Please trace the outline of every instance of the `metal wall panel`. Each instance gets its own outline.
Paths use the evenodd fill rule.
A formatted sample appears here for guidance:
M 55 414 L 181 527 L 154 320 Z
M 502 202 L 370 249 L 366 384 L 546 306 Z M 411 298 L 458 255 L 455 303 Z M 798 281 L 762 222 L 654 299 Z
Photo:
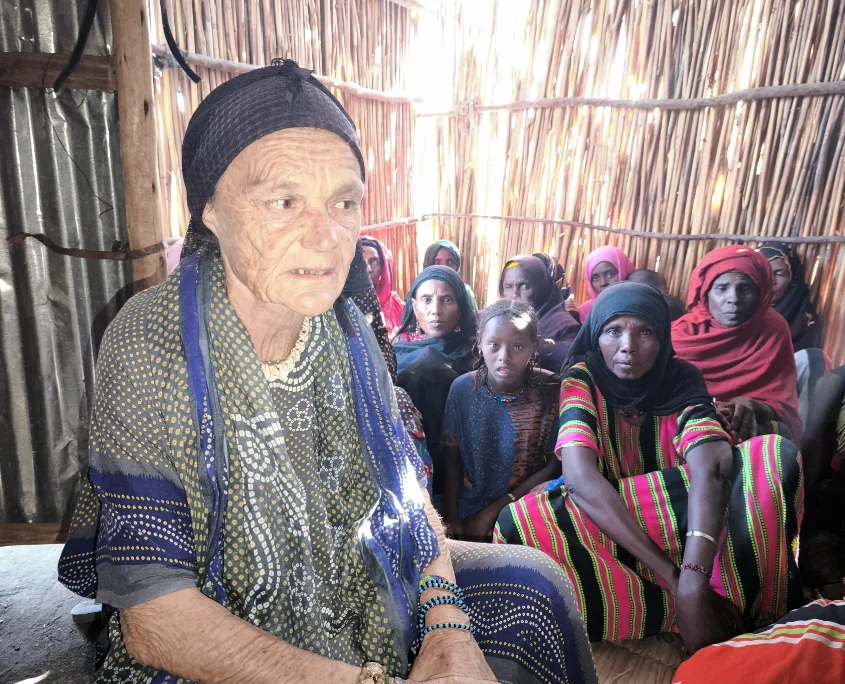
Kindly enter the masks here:
M 131 287 L 131 266 L 122 262 L 84 260 L 57 255 L 33 240 L 10 247 L 4 238 L 20 232 L 43 233 L 60 245 L 110 251 L 117 242 L 126 243 L 115 96 L 93 91 L 65 91 L 56 95 L 51 90 L 0 88 L 0 259 L 0 523 L 56 522 L 68 517 L 73 495 L 87 461 L 88 419 L 93 397 L 95 355 L 105 327 L 125 300 Z M 69 53 L 75 41 L 78 20 L 84 10 L 85 0 L 0 0 L 0 50 Z M 102 3 L 86 52 L 93 54 L 109 54 L 106 2 Z

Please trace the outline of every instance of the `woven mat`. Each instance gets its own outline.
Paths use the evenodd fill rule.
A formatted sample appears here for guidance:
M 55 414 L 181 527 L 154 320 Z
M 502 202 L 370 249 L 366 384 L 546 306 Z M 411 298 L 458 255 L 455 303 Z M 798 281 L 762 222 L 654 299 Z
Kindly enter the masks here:
M 686 656 L 682 648 L 680 638 L 674 634 L 662 634 L 648 639 L 611 642 L 599 642 L 592 645 L 594 660 L 601 684 L 671 684 L 673 675 Z

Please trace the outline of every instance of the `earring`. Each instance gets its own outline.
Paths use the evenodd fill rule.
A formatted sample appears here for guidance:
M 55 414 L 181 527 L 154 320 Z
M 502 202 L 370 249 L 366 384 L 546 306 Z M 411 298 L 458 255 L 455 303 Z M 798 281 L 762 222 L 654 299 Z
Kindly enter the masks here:
M 537 352 L 536 350 L 530 359 L 528 364 L 529 374 L 533 376 L 534 372 L 536 368 L 539 364 L 540 359 L 538 350 Z
M 455 327 L 454 332 L 460 332 L 461 330 L 460 325 L 458 322 Z
M 422 334 L 422 330 L 418 320 L 417 322 L 415 331 L 417 335 L 418 334 Z

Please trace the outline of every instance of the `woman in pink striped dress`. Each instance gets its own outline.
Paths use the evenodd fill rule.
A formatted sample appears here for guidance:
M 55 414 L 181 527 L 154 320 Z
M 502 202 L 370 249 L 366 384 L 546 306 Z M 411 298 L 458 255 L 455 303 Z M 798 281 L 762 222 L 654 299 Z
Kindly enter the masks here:
M 560 432 L 555 451 L 561 460 L 563 477 L 540 493 L 529 495 L 508 506 L 499 517 L 493 541 L 529 545 L 543 550 L 558 561 L 575 585 L 578 600 L 592 641 L 639 638 L 677 629 L 691 651 L 732 637 L 749 627 L 770 623 L 803 601 L 794 548 L 803 507 L 802 475 L 797 447 L 781 437 L 769 435 L 732 446 L 697 368 L 673 357 L 668 309 L 659 291 L 631 282 L 612 285 L 596 299 L 590 318 L 574 343 L 561 389 Z

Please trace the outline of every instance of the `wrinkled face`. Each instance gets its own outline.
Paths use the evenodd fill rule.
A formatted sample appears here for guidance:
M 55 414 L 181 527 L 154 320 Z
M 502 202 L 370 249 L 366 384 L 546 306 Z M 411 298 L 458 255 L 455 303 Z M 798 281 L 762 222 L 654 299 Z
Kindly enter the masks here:
M 319 129 L 298 128 L 274 132 L 251 144 L 236 157 L 218 183 L 215 195 L 206 208 L 203 221 L 217 237 L 226 269 L 227 287 L 246 287 L 258 302 L 280 305 L 301 315 L 316 316 L 328 310 L 340 294 L 353 258 L 361 224 L 361 204 L 365 189 L 360 176 L 360 167 L 352 150 L 338 135 Z
M 434 257 L 434 265 L 445 266 L 455 271 L 458 269 L 458 263 L 453 254 L 448 248 L 441 248 Z
M 439 280 L 429 279 L 418 287 L 415 298 L 411 298 L 415 315 L 422 331 L 430 338 L 442 337 L 454 331 L 458 324 L 460 313 L 455 294 L 451 286 Z
M 594 290 L 598 293 L 619 280 L 619 271 L 611 262 L 603 261 L 598 263 L 593 270 L 591 276 L 591 284 Z
M 380 278 L 382 273 L 382 264 L 378 252 L 374 247 L 368 246 L 364 246 L 362 249 L 369 276 L 374 287 L 378 284 Z
M 527 318 L 521 317 L 511 321 L 501 315 L 490 320 L 482 331 L 480 348 L 488 373 L 488 378 L 493 388 L 501 392 L 513 393 L 523 386 L 529 362 L 537 347 L 536 335 L 532 337 Z
M 789 265 L 784 258 L 778 257 L 769 261 L 772 270 L 774 286 L 773 287 L 773 304 L 777 304 L 785 295 L 789 287 L 791 280 L 791 273 Z
M 709 312 L 717 322 L 728 328 L 737 327 L 746 322 L 754 313 L 759 297 L 759 291 L 755 283 L 747 274 L 737 271 L 729 271 L 715 279 L 706 297 L 706 302 Z
M 621 380 L 636 380 L 641 378 L 652 369 L 660 349 L 660 345 L 658 331 L 648 322 L 638 317 L 630 316 L 622 316 L 607 322 L 599 338 L 599 346 L 608 369 Z
M 520 300 L 530 305 L 533 305 L 534 294 L 531 286 L 522 267 L 517 264 L 505 270 L 502 282 L 502 294 L 503 298 L 514 300 Z

